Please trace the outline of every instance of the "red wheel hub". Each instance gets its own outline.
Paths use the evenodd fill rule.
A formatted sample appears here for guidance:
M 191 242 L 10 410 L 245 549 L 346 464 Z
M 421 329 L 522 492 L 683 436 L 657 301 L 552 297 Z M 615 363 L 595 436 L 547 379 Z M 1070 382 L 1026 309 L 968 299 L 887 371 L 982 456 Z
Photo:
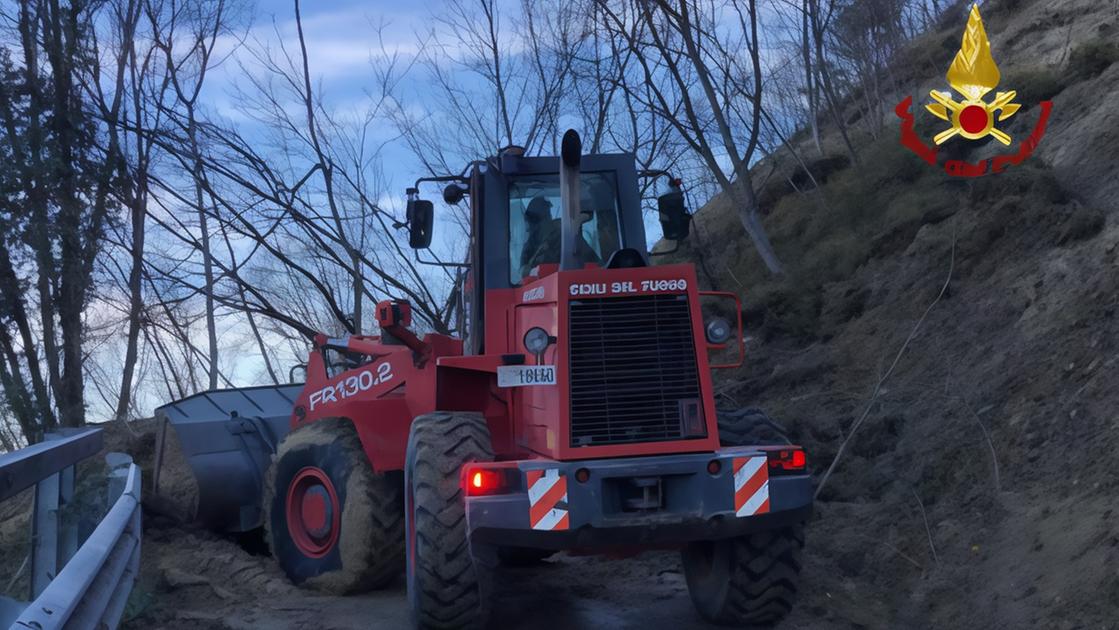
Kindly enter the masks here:
M 317 558 L 326 555 L 337 543 L 340 527 L 340 506 L 333 484 L 324 471 L 314 466 L 304 468 L 297 472 L 289 485 L 286 500 L 286 519 L 290 537 L 304 555 Z

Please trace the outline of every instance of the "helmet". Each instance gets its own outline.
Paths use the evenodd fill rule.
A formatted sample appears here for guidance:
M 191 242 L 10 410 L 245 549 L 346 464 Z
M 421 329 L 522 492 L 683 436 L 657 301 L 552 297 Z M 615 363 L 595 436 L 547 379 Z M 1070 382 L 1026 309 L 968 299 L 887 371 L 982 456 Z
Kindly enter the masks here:
M 551 212 L 552 204 L 545 198 L 541 196 L 537 196 L 531 200 L 525 211 L 525 216 L 526 220 L 532 223 L 538 222 L 551 217 Z

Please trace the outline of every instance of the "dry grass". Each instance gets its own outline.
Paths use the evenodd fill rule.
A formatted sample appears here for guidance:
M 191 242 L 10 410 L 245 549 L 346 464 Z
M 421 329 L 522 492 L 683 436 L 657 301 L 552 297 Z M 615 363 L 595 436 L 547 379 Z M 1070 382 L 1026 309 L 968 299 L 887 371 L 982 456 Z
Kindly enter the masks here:
M 768 334 L 779 333 L 812 339 L 821 333 L 822 294 L 824 285 L 849 278 L 869 259 L 889 255 L 905 247 L 923 223 L 941 221 L 955 213 L 954 195 L 943 195 L 941 175 L 901 147 L 891 132 L 862 146 L 858 164 L 833 172 L 817 192 L 795 193 L 788 187 L 769 209 L 765 224 L 788 272 L 783 277 L 770 276 L 752 250 L 742 248 L 726 254 L 713 265 L 723 284 L 734 289 L 745 289 L 747 317 L 755 327 L 760 324 Z M 733 234 L 742 229 L 731 220 L 734 215 L 715 202 L 697 220 L 702 234 Z

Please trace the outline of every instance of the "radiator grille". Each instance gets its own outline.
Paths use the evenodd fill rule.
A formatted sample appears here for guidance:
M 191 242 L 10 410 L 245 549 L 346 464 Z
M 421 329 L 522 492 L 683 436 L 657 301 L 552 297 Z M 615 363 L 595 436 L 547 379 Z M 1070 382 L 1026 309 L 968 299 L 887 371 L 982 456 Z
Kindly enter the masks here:
M 645 296 L 572 300 L 569 306 L 569 328 L 571 446 L 581 446 L 674 440 L 688 437 L 704 437 L 697 364 L 687 295 L 651 295 Z

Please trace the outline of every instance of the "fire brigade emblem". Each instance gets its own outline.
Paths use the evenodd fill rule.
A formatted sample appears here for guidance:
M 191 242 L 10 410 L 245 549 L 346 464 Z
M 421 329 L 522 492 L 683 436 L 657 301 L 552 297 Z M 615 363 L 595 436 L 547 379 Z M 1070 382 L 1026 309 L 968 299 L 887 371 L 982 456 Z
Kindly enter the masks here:
M 1014 115 L 1021 106 L 1012 102 L 1016 95 L 1016 91 L 998 92 L 991 103 L 984 102 L 983 97 L 998 86 L 1000 79 L 1000 72 L 991 52 L 990 46 L 977 5 L 973 5 L 960 49 L 947 73 L 947 80 L 952 89 L 964 97 L 964 101 L 956 102 L 950 93 L 934 90 L 929 93 L 935 103 L 926 105 L 926 109 L 938 118 L 951 123 L 951 127 L 935 136 L 934 141 L 938 146 L 958 134 L 970 140 L 977 140 L 990 135 L 1008 147 L 1012 140 L 1009 135 L 995 127 L 995 115 L 998 111 L 998 121 L 1002 122 Z
M 894 110 L 902 120 L 902 144 L 932 165 L 936 165 L 937 147 L 957 136 L 975 142 L 990 137 L 1009 147 L 1014 138 L 996 126 L 1017 114 L 1022 105 L 1015 102 L 1017 91 L 997 91 L 991 101 L 984 98 L 999 86 L 1001 79 L 1000 71 L 995 61 L 978 6 L 973 4 L 960 47 L 946 74 L 948 84 L 962 98 L 957 101 L 952 92 L 936 90 L 929 92 L 933 102 L 926 104 L 926 110 L 939 119 L 949 123 L 950 127 L 935 135 L 932 146 L 927 146 L 913 131 L 913 116 L 910 112 L 912 97 L 907 98 Z M 1018 153 L 999 156 L 973 164 L 959 160 L 949 160 L 943 167 L 949 175 L 971 177 L 1000 172 L 1010 165 L 1017 165 L 1031 155 L 1044 133 L 1052 102 L 1046 101 L 1040 104 L 1041 115 L 1033 132 L 1021 145 Z

